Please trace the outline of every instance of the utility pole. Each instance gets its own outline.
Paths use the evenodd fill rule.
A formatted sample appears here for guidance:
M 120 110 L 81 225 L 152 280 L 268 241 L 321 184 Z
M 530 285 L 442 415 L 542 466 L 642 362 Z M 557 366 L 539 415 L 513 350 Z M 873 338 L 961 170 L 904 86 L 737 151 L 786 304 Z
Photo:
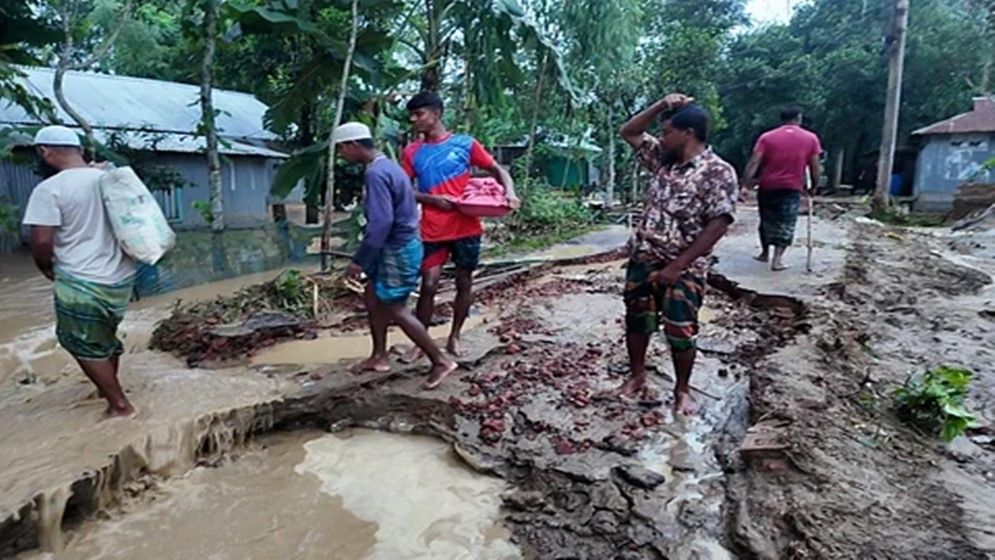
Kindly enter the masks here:
M 899 116 L 905 48 L 909 6 L 909 0 L 896 0 L 893 28 L 887 39 L 887 46 L 889 50 L 889 75 L 877 177 L 877 183 L 873 203 L 874 212 L 884 212 L 890 205 L 890 182 L 893 165 Z

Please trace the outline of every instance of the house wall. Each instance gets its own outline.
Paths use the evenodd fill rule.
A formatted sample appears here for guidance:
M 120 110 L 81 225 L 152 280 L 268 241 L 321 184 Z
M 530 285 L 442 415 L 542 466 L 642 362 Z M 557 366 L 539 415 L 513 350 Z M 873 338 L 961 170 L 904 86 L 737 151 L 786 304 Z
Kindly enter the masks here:
M 237 156 L 222 158 L 221 179 L 222 183 L 224 215 L 226 226 L 235 227 L 252 227 L 271 222 L 269 207 L 273 199 L 269 194 L 271 181 L 281 160 L 274 159 Z M 179 172 L 189 184 L 182 189 L 180 220 L 173 225 L 178 229 L 186 229 L 204 227 L 208 224 L 193 206 L 196 201 L 208 201 L 210 197 L 207 165 L 200 154 L 163 154 L 158 159 L 160 164 L 171 166 Z M 296 189 L 287 200 L 292 202 L 301 201 L 302 193 Z
M 270 185 L 277 168 L 283 160 L 257 157 L 236 156 L 222 158 L 222 178 L 224 213 L 227 226 L 236 228 L 253 227 L 272 222 L 269 207 L 273 199 L 269 194 Z M 156 164 L 172 166 L 189 184 L 179 192 L 177 199 L 180 205 L 179 220 L 172 222 L 175 229 L 193 229 L 207 226 L 198 211 L 193 208 L 194 201 L 209 200 L 208 174 L 205 159 L 202 154 L 163 153 L 157 155 Z M 16 165 L 6 158 L 0 161 L 0 199 L 4 199 L 18 207 L 17 215 L 19 224 L 31 192 L 41 179 L 30 166 Z M 303 198 L 303 188 L 297 188 L 285 201 L 298 202 Z M 22 237 L 27 238 L 26 228 L 22 228 Z M 157 197 L 162 202 L 163 198 L 160 193 Z
M 984 163 L 995 156 L 995 133 L 977 133 L 973 134 L 937 135 L 928 138 L 920 151 L 916 168 L 914 191 L 918 197 L 915 204 L 916 211 L 933 212 L 946 212 L 951 209 L 957 188 L 966 181 L 995 183 L 995 171 L 980 172 Z

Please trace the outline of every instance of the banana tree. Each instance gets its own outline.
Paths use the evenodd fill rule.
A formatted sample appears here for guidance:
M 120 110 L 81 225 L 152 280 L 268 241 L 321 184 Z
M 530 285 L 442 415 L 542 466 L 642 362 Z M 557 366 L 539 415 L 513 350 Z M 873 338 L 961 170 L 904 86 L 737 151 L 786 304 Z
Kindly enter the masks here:
M 227 13 L 234 23 L 225 35 L 225 40 L 232 41 L 248 35 L 264 35 L 281 38 L 291 54 L 291 61 L 278 77 L 284 85 L 278 101 L 272 104 L 266 118 L 268 128 L 292 137 L 292 143 L 301 147 L 280 169 L 271 186 L 271 193 L 278 197 L 286 197 L 300 180 L 304 182 L 309 224 L 317 222 L 318 208 L 326 203 L 325 194 L 328 144 L 318 140 L 332 128 L 334 113 L 330 111 L 341 88 L 340 82 L 349 49 L 348 34 L 352 1 L 344 0 L 270 0 L 262 3 L 232 2 L 227 3 Z M 355 79 L 347 82 L 344 114 L 353 115 L 368 99 L 370 92 L 356 85 L 380 82 L 390 73 L 382 55 L 393 43 L 378 24 L 398 9 L 396 3 L 371 0 L 359 0 L 357 6 L 362 24 L 356 33 L 351 72 Z
M 563 57 L 546 31 L 530 18 L 518 0 L 421 0 L 412 4 L 397 34 L 398 41 L 407 47 L 417 57 L 421 69 L 420 84 L 422 90 L 437 91 L 441 87 L 449 56 L 462 56 L 464 64 L 464 82 L 470 95 L 483 105 L 501 102 L 505 89 L 521 80 L 523 74 L 520 55 L 524 50 L 537 52 L 536 61 L 547 55 L 559 85 L 566 91 L 574 92 L 564 65 Z

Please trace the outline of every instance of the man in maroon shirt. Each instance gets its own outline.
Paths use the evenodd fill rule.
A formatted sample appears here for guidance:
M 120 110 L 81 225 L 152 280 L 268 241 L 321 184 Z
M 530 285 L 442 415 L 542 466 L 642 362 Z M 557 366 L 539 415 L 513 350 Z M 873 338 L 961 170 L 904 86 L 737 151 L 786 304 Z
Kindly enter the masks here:
M 805 172 L 807 167 L 811 181 L 811 189 L 817 188 L 821 170 L 820 157 L 822 150 L 818 135 L 801 128 L 802 110 L 797 106 L 787 106 L 781 112 L 781 126 L 762 134 L 757 142 L 743 178 L 742 187 L 745 192 L 752 186 L 759 170 L 758 202 L 760 217 L 759 233 L 762 250 L 756 259 L 766 263 L 770 258 L 770 246 L 775 247 L 771 269 L 778 272 L 788 267 L 783 262 L 784 251 L 793 243 L 801 195 L 805 190 Z

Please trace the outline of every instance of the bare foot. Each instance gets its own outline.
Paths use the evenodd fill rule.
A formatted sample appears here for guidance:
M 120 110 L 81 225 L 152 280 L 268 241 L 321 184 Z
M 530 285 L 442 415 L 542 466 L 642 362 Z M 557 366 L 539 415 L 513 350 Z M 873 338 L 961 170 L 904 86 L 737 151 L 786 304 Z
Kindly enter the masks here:
M 455 357 L 463 357 L 462 348 L 460 340 L 458 337 L 450 337 L 447 342 L 446 347 L 446 351 L 451 355 Z
M 771 267 L 771 270 L 776 272 L 785 270 L 789 268 L 789 265 L 786 265 L 781 262 L 774 262 Z
M 402 363 L 409 364 L 414 363 L 420 360 L 425 356 L 421 349 L 416 346 L 414 346 L 410 349 L 399 358 Z
M 432 390 L 438 387 L 446 377 L 458 368 L 458 364 L 453 361 L 446 360 L 438 364 L 434 365 L 430 373 L 429 379 L 421 387 L 426 390 Z
M 622 385 L 614 391 L 614 395 L 618 397 L 630 399 L 634 398 L 642 392 L 645 387 L 647 378 L 644 374 L 640 376 L 632 376 Z
M 769 255 L 765 253 L 761 253 L 761 254 L 754 256 L 753 259 L 764 263 L 768 262 L 769 258 Z
M 675 397 L 673 409 L 675 414 L 686 416 L 693 416 L 696 412 L 696 408 L 690 393 L 686 391 L 675 392 Z
M 134 408 L 130 403 L 122 407 L 117 407 L 109 406 L 105 412 L 105 414 L 108 419 L 123 418 L 132 418 L 137 417 L 138 413 L 137 409 Z
M 375 372 L 382 373 L 389 372 L 391 368 L 389 361 L 385 356 L 372 356 L 364 360 L 353 365 L 350 369 L 352 373 L 357 374 L 368 372 Z

